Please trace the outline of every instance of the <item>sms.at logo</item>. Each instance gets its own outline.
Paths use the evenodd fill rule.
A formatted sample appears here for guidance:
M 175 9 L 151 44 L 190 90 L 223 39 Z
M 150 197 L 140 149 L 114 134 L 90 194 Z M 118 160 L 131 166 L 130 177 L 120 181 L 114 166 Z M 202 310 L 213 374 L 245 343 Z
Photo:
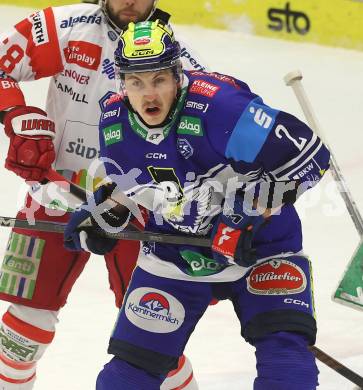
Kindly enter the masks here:
M 125 306 L 125 313 L 128 320 L 136 326 L 144 330 L 155 333 L 170 333 L 175 331 L 180 328 L 184 321 L 185 315 L 185 310 L 182 304 L 174 297 L 170 294 L 160 290 L 152 288 L 137 288 L 129 294 Z

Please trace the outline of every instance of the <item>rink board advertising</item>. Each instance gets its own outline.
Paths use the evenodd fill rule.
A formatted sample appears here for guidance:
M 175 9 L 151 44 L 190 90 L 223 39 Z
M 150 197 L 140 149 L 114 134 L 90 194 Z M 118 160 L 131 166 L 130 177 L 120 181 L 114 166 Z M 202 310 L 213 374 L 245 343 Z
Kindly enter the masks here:
M 281 39 L 286 39 L 301 42 L 313 42 L 324 45 L 342 47 L 363 50 L 363 30 L 362 26 L 363 14 L 363 0 L 265 0 L 201 0 L 197 1 L 193 0 L 174 1 L 168 0 L 160 0 L 159 5 L 173 15 L 173 22 L 183 24 L 194 24 L 206 27 L 224 29 Z M 72 3 L 72 0 L 0 0 L 0 4 L 7 4 L 23 6 L 34 8 L 41 8 L 51 5 L 62 5 Z

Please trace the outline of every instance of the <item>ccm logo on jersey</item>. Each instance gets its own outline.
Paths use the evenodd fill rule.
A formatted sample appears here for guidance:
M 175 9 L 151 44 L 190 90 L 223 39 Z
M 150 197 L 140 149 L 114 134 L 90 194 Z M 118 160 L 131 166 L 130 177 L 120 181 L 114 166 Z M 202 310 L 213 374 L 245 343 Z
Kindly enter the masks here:
M 310 306 L 309 304 L 303 301 L 297 299 L 287 298 L 285 300 L 284 298 L 284 303 L 287 304 L 292 304 L 302 306 L 309 308 Z
M 93 70 L 97 70 L 100 64 L 101 57 L 102 47 L 99 46 L 92 43 L 81 41 L 68 41 L 68 47 L 64 49 L 64 53 L 65 57 L 67 63 L 71 63 L 76 64 L 80 67 Z
M 148 153 L 144 156 L 148 159 L 162 159 L 166 160 L 167 159 L 167 155 L 162 153 Z
M 45 16 L 43 11 L 39 11 L 29 16 L 29 21 L 31 22 L 32 26 L 32 35 L 35 46 L 39 46 L 48 43 L 49 41 L 48 33 L 46 25 L 46 21 Z
M 220 90 L 220 87 L 214 84 L 207 82 L 203 80 L 198 79 L 193 82 L 189 92 L 205 96 L 210 98 L 214 97 L 216 93 Z
M 297 265 L 285 259 L 278 260 L 274 259 L 266 263 L 261 264 L 253 269 L 247 280 L 247 288 L 249 292 L 258 295 L 279 295 L 296 294 L 305 290 L 307 285 L 307 280 L 304 271 Z

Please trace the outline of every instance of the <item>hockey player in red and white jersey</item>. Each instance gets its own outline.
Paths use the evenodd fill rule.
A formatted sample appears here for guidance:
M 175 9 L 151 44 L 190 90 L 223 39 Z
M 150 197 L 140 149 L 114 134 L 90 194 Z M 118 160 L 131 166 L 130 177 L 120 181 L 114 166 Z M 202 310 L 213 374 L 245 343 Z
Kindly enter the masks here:
M 0 35 L 0 117 L 10 142 L 6 163 L 6 167 L 32 184 L 24 208 L 18 213 L 17 218 L 31 217 L 42 221 L 67 222 L 71 211 L 79 204 L 78 199 L 61 189 L 53 182 L 46 183 L 47 172 L 51 166 L 68 179 L 89 189 L 102 178 L 103 172 L 98 169 L 95 163 L 98 155 L 98 124 L 101 111 L 106 102 L 115 90 L 114 53 L 120 31 L 128 22 L 160 18 L 164 20 L 170 15 L 155 8 L 157 0 L 103 0 L 100 5 L 82 4 L 49 8 L 34 13 L 14 26 L 12 30 Z M 2 318 L 1 328 L 0 373 L 0 390 L 28 390 L 33 388 L 37 362 L 53 340 L 58 312 L 65 303 L 69 292 L 89 259 L 89 253 L 75 253 L 64 250 L 62 234 L 14 229 L 9 239 L 0 278 L 0 299 L 10 302 L 10 306 Z M 139 248 L 139 243 L 120 241 L 115 249 L 105 256 L 110 285 L 115 295 L 117 307 L 121 305 L 136 259 Z M 45 110 L 32 106 L 30 102 L 26 102 L 18 82 L 38 79 L 51 76 Z M 182 356 L 178 369 L 171 373 L 162 385 L 162 389 L 178 389 L 193 390 L 197 389 L 190 363 Z M 200 60 L 185 46 L 182 51 L 185 69 L 205 70 Z M 24 270 L 16 265 L 23 262 L 31 265 Z

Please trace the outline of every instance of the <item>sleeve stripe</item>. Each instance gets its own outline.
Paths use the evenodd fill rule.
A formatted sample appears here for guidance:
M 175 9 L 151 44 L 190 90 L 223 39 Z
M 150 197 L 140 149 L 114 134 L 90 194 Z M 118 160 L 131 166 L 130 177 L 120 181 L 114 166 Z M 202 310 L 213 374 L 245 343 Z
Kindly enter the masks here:
M 320 144 L 320 139 L 318 139 L 317 135 L 313 134 L 312 138 L 299 155 L 287 163 L 271 172 L 272 174 L 277 175 L 283 171 L 298 164 L 301 159 L 312 149 L 314 149 L 314 146 L 318 140 Z
M 314 157 L 319 151 L 323 145 L 322 141 L 320 140 L 319 139 L 320 142 L 308 156 L 305 155 L 306 158 L 303 161 L 299 160 L 298 162 L 299 164 L 292 167 L 290 165 L 289 169 L 290 168 L 289 170 L 285 170 L 285 172 L 278 174 L 276 174 L 272 172 L 272 175 L 277 179 L 282 180 L 283 178 L 290 179 L 293 174 L 297 171 L 305 166 L 306 168 L 306 166 L 309 161 L 313 162 Z

